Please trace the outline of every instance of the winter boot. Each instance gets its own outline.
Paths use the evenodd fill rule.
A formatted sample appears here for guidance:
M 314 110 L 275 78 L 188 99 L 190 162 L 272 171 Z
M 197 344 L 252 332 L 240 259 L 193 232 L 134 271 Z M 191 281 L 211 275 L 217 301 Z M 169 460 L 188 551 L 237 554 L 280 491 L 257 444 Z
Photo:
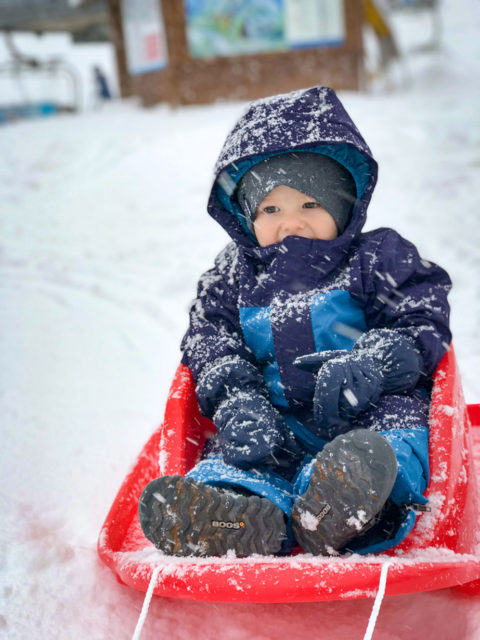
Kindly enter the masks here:
M 325 446 L 321 452 L 317 454 L 313 469 L 313 473 L 306 491 L 296 499 L 292 513 L 292 525 L 295 538 L 305 551 L 318 555 L 330 555 L 341 549 L 349 541 L 365 531 L 375 523 L 375 517 L 380 511 L 391 493 L 397 474 L 397 460 L 393 449 L 386 439 L 376 432 L 360 429 L 338 436 Z
M 221 556 L 232 550 L 239 557 L 254 554 L 268 555 L 279 551 L 286 536 L 286 525 L 283 512 L 270 500 L 254 495 L 242 495 L 231 490 L 214 487 L 180 476 L 164 476 L 151 481 L 143 491 L 139 503 L 139 518 L 144 534 L 156 547 L 167 555 L 184 556 Z

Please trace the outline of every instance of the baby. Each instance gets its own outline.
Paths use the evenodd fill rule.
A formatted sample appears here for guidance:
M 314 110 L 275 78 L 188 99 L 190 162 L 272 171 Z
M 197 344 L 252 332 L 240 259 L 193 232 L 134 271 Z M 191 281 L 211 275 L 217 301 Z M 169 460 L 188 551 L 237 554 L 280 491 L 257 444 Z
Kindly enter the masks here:
M 190 314 L 190 325 L 182 343 L 183 363 L 191 369 L 202 414 L 212 419 L 218 432 L 207 442 L 201 461 L 184 477 L 159 477 L 144 488 L 138 513 L 144 533 L 162 552 L 172 555 L 238 555 L 289 553 L 296 544 L 314 555 L 379 552 L 397 545 L 412 530 L 417 512 L 427 503 L 423 495 L 428 483 L 428 415 L 432 375 L 450 341 L 447 296 L 451 283 L 446 272 L 434 264 L 421 259 L 415 247 L 390 228 L 362 232 L 378 169 L 366 143 L 331 88 L 317 87 L 253 102 L 228 136 L 219 158 L 208 206 L 209 214 L 222 225 L 234 240 L 218 255 L 214 267 L 202 276 Z

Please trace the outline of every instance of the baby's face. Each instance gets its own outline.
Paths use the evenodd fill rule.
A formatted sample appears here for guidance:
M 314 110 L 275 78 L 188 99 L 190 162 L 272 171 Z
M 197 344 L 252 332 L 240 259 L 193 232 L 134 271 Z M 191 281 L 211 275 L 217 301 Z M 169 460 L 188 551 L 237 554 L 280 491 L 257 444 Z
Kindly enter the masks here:
M 260 246 L 266 246 L 282 241 L 285 237 L 294 235 L 310 239 L 332 240 L 338 236 L 337 228 L 333 217 L 313 198 L 287 186 L 281 185 L 274 188 L 262 201 L 258 207 L 254 224 L 254 231 Z

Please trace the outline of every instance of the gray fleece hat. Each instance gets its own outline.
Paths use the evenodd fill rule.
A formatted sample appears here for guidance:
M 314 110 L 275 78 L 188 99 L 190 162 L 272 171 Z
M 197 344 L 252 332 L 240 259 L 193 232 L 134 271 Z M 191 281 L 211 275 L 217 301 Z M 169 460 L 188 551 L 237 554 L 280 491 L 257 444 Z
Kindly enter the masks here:
M 293 188 L 313 198 L 333 216 L 340 236 L 344 231 L 350 219 L 351 211 L 357 195 L 355 183 L 351 173 L 341 164 L 329 157 L 319 153 L 298 151 L 270 157 L 260 162 L 247 171 L 238 184 L 237 199 L 245 215 L 248 227 L 252 232 L 258 206 L 268 193 L 278 186 L 283 185 Z

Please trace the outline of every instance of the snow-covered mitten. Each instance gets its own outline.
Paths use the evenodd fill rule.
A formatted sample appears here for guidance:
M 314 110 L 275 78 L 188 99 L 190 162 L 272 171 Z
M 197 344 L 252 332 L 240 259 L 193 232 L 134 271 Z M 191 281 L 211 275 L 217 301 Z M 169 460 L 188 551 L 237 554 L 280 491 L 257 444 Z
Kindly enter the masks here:
M 213 418 L 218 434 L 218 439 L 225 462 L 240 467 L 247 467 L 256 464 L 267 464 L 275 461 L 275 454 L 284 443 L 284 433 L 286 425 L 281 415 L 264 396 L 250 392 L 239 391 L 232 396 L 225 399 L 219 406 Z
M 412 390 L 418 382 L 423 366 L 423 362 L 419 352 L 410 338 L 395 330 L 381 329 L 373 329 L 361 336 L 355 344 L 351 352 L 345 351 L 327 351 L 300 357 L 295 360 L 295 366 L 311 371 L 318 371 L 314 396 L 314 416 L 316 424 L 320 429 L 327 430 L 332 427 L 345 426 L 352 419 L 375 404 L 384 393 L 397 393 Z
M 240 467 L 248 467 L 265 464 L 274 464 L 278 462 L 277 453 L 285 454 L 284 447 L 287 438 L 289 443 L 292 438 L 284 419 L 268 399 L 262 375 L 254 365 L 239 357 L 233 356 L 220 359 L 203 371 L 197 382 L 196 392 L 200 407 L 204 415 L 211 417 L 217 428 L 217 438 L 225 463 Z

